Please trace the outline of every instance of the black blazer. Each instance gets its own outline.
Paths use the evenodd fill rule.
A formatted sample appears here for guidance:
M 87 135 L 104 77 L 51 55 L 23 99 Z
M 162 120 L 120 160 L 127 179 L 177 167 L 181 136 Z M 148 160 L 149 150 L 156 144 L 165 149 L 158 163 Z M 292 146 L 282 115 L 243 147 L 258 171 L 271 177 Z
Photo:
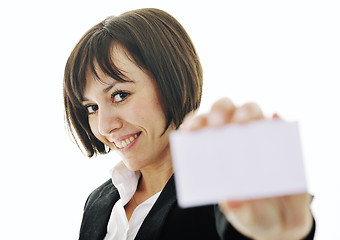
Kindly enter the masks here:
M 174 177 L 172 176 L 163 190 L 152 208 L 142 224 L 137 234 L 135 239 L 140 240 L 161 240 L 174 239 L 179 240 L 198 239 L 219 240 L 223 239 L 240 240 L 245 240 L 249 239 L 241 234 L 236 230 L 228 222 L 224 216 L 219 210 L 217 206 L 211 205 L 200 207 L 182 209 L 177 204 Z M 120 198 L 118 191 L 110 179 L 90 194 L 85 204 L 83 218 L 81 226 L 79 240 L 103 240 L 107 231 L 107 227 L 113 206 Z M 313 239 L 315 228 L 313 227 L 312 231 L 306 239 L 307 240 Z

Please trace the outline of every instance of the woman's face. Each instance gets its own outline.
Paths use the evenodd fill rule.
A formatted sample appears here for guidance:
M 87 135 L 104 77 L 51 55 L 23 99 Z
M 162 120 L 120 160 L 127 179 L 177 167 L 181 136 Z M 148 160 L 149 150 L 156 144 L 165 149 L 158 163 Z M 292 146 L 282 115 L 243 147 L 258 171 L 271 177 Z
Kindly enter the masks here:
M 162 135 L 166 125 L 166 120 L 159 97 L 159 93 L 156 85 L 152 77 L 131 61 L 123 48 L 116 46 L 113 49 L 113 61 L 120 70 L 126 77 L 129 82 L 119 82 L 107 76 L 97 67 L 98 75 L 101 81 L 96 80 L 91 71 L 88 71 L 83 103 L 89 115 L 89 124 L 94 135 L 102 142 L 118 152 L 121 156 L 123 161 L 128 168 L 134 171 L 142 169 L 153 164 L 157 164 L 170 160 L 169 137 L 169 133 L 173 128 L 171 124 L 166 132 Z

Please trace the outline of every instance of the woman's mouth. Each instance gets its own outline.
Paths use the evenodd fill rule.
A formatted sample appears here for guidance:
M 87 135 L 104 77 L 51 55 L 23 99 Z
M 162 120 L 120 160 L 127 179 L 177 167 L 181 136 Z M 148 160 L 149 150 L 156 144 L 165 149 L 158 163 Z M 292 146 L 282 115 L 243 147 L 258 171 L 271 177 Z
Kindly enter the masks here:
M 137 133 L 129 137 L 128 137 L 125 139 L 115 142 L 115 146 L 120 150 L 122 150 L 126 148 L 136 141 L 136 140 L 139 136 L 142 133 L 140 132 L 138 133 Z

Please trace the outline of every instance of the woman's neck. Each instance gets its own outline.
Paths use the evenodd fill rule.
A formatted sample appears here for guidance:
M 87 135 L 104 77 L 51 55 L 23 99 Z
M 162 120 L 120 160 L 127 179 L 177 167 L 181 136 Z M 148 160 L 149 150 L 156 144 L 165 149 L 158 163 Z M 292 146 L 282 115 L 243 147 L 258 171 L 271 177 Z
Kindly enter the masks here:
M 163 162 L 152 166 L 149 166 L 141 170 L 141 178 L 138 186 L 137 191 L 142 192 L 147 195 L 151 196 L 160 191 L 163 190 L 163 189 L 170 178 L 172 176 L 173 172 L 172 162 L 170 158 L 169 159 L 169 160 Z

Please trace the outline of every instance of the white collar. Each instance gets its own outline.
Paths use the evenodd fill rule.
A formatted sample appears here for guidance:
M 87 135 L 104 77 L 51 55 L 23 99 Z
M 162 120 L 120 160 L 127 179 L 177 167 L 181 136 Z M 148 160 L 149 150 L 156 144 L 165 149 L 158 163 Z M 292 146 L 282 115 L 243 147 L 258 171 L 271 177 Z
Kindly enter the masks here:
M 111 171 L 112 181 L 114 185 L 117 189 L 122 200 L 123 206 L 128 203 L 128 202 L 132 197 L 136 191 L 139 179 L 141 175 L 140 171 L 132 171 L 128 169 L 122 161 L 121 160 Z

